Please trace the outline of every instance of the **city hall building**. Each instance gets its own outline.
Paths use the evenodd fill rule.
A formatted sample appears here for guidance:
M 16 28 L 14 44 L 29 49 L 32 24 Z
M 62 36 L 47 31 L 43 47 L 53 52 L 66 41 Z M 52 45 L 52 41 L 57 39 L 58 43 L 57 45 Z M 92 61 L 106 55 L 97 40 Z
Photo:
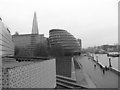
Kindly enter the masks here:
M 50 48 L 54 50 L 52 51 L 56 53 L 53 53 L 57 55 L 55 55 L 56 57 L 56 74 L 59 75 L 60 75 L 68 77 L 72 78 L 71 77 L 72 73 L 71 75 L 72 65 L 72 60 L 71 56 L 78 55 L 82 54 L 81 53 L 81 47 L 80 43 L 81 45 L 81 41 L 80 39 L 78 40 L 71 34 L 67 31 L 62 29 L 53 29 L 49 31 L 49 40 Z
M 81 42 L 80 38 L 79 41 L 72 35 L 68 32 L 66 30 L 58 29 L 53 29 L 49 31 L 49 38 L 50 46 L 51 48 L 55 46 L 56 45 L 60 45 L 60 48 L 61 46 L 64 51 L 64 54 L 67 55 L 74 55 L 79 54 L 80 56 L 81 50 Z

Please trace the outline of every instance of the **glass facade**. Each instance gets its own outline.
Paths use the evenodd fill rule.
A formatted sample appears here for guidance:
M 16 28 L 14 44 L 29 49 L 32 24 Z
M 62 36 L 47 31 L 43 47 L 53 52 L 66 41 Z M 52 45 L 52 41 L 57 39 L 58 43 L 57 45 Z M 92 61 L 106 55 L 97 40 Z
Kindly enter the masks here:
M 73 54 L 76 53 L 80 53 L 81 49 L 80 45 L 78 41 L 75 37 L 65 30 L 59 29 L 53 29 L 49 31 L 49 35 L 50 45 L 51 47 L 57 44 L 59 44 L 61 46 L 63 46 L 61 47 L 65 50 L 63 51 L 67 53 L 68 52 L 69 54 L 69 52 Z

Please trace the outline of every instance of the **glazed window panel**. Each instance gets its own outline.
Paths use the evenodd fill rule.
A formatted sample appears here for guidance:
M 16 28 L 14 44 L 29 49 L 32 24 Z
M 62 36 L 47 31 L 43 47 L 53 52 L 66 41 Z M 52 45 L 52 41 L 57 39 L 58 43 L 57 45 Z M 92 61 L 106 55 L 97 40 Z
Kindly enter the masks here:
M 5 36 L 7 40 L 11 41 L 12 37 L 6 32 L 6 29 L 2 29 L 2 34 L 4 38 Z
M 10 31 L 6 29 L 8 28 L 6 26 L 5 28 L 4 22 L 3 24 L 0 20 L 0 49 L 1 55 L 15 54 L 14 53 L 14 45 L 12 41 L 12 36 L 10 35 Z
M 5 23 L 2 23 L 2 34 L 4 31 L 7 35 L 8 36 L 11 38 L 10 32 L 8 28 L 3 24 Z
M 10 50 L 14 51 L 15 50 L 11 47 L 10 46 L 8 47 L 4 45 L 0 45 L 2 46 L 2 50 Z
M 2 39 L 2 42 L 3 46 L 5 42 L 6 44 L 11 46 L 14 47 L 13 43 L 14 42 L 10 41 L 4 37 L 3 36 L 1 40 L 0 38 L 1 41 Z
M 13 55 L 15 53 L 12 51 L 2 51 L 2 56 L 9 55 Z
M 8 37 L 2 34 L 0 34 L 0 36 L 3 38 L 0 38 L 1 40 L 5 42 L 9 42 L 10 45 L 12 42 L 12 40 L 10 40 L 7 38 Z

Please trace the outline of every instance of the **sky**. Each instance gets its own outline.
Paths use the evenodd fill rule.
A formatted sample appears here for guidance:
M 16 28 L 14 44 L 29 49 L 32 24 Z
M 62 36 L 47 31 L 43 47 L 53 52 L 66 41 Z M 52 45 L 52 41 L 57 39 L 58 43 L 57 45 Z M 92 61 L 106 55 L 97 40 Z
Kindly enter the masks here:
M 17 31 L 20 34 L 30 34 L 32 31 L 32 24 L 34 13 L 35 12 L 36 12 L 38 24 L 39 32 L 39 34 L 43 34 L 46 36 L 44 37 L 49 37 L 49 30 L 58 28 L 59 29 L 64 29 L 71 33 L 73 36 L 82 40 L 82 47 L 84 48 L 101 45 L 106 44 L 114 44 L 118 43 L 118 1 L 120 0 L 0 0 L 0 16 L 5 24 L 10 30 L 12 35 Z

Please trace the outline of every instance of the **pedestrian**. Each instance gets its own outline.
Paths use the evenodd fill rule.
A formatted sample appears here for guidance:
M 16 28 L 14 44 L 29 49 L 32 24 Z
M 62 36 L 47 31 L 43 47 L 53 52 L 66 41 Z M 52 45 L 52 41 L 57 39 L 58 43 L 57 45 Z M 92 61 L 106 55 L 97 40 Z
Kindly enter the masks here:
M 105 66 L 105 70 L 107 71 L 107 66 Z
M 105 74 L 105 70 L 103 68 L 103 74 Z
M 96 64 L 95 63 L 94 68 L 96 68 Z
M 2 20 L 2 18 L 0 17 L 1 22 Z
M 102 68 L 102 66 L 100 65 L 101 70 Z

